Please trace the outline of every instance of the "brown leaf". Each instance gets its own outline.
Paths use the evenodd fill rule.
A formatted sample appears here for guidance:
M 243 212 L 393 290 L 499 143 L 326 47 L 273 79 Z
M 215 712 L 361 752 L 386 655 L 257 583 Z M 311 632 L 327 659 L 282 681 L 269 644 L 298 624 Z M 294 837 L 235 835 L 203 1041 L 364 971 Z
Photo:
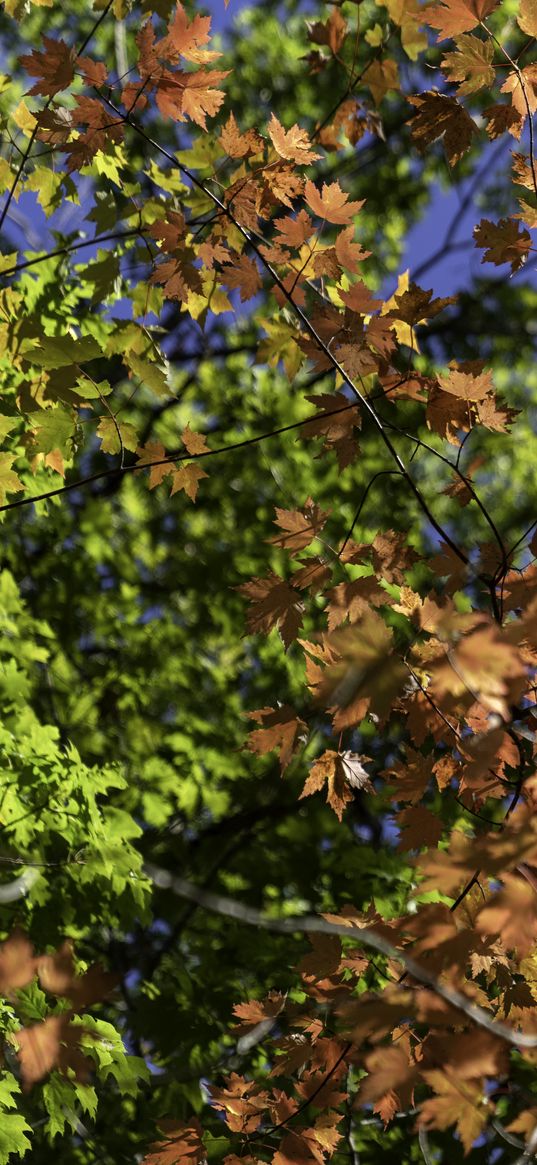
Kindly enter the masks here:
M 309 498 L 303 509 L 290 511 L 276 507 L 276 517 L 275 522 L 283 532 L 267 540 L 273 544 L 292 551 L 297 551 L 303 549 L 309 545 L 323 528 L 329 515 L 329 511 L 324 511 Z
M 42 1022 L 29 1027 L 20 1029 L 12 1036 L 17 1045 L 23 1086 L 26 1091 L 35 1083 L 45 1077 L 54 1069 L 64 1074 L 74 1074 L 76 1081 L 85 1082 L 90 1078 L 92 1063 L 82 1052 L 79 1045 L 80 1039 L 84 1032 L 84 1028 L 70 1023 L 71 1013 L 67 1012 L 60 1015 L 49 1016 Z
M 298 592 L 290 585 L 274 573 L 270 573 L 265 579 L 255 578 L 237 588 L 240 593 L 251 600 L 251 605 L 247 615 L 247 626 L 251 634 L 267 633 L 274 627 L 278 627 L 286 648 L 297 637 L 302 620 L 303 608 Z
M 36 961 L 31 944 L 22 930 L 17 927 L 6 941 L 0 945 L 0 994 L 8 997 L 15 991 L 26 986 L 33 979 L 36 972 Z
M 163 1119 L 159 1121 L 159 1130 L 163 1135 L 163 1139 L 151 1146 L 149 1153 L 143 1159 L 142 1165 L 200 1165 L 206 1158 L 206 1151 L 202 1141 L 202 1131 L 201 1126 L 197 1118 L 193 1118 L 188 1124 L 171 1119 Z
M 53 96 L 60 91 L 69 87 L 74 76 L 75 52 L 67 46 L 63 40 L 55 40 L 45 34 L 42 39 L 44 51 L 33 50 L 31 54 L 21 56 L 19 63 L 31 75 L 39 79 L 29 92 L 33 95 Z
M 418 1125 L 445 1130 L 454 1124 L 459 1134 L 466 1154 L 468 1153 L 487 1122 L 487 1110 L 484 1104 L 483 1090 L 479 1082 L 471 1081 L 461 1081 L 452 1073 L 447 1074 L 438 1069 L 424 1073 L 425 1080 L 436 1092 L 436 1097 L 424 1101 L 420 1107 L 420 1113 L 418 1117 Z
M 440 818 L 422 805 L 405 808 L 397 814 L 396 820 L 401 830 L 401 838 L 397 847 L 399 852 L 420 849 L 424 847 L 437 845 L 443 833 L 444 825 Z
M 531 952 L 537 938 L 537 892 L 530 883 L 518 875 L 506 873 L 502 875 L 503 888 L 491 898 L 479 913 L 476 922 L 476 928 L 482 934 L 499 936 L 506 951 L 516 950 L 519 957 L 523 958 Z
M 304 721 L 297 717 L 293 709 L 287 705 L 283 705 L 275 709 L 268 707 L 247 713 L 250 718 L 261 722 L 262 727 L 249 733 L 245 746 L 251 751 L 262 756 L 278 747 L 280 763 L 282 773 L 290 763 L 296 750 L 307 736 L 307 726 Z
M 504 218 L 496 224 L 486 219 L 481 220 L 474 230 L 475 245 L 486 249 L 481 262 L 491 262 L 498 266 L 504 263 L 510 263 L 513 272 L 518 270 L 525 262 L 531 247 L 531 237 L 528 231 L 520 226 L 517 220 Z
M 442 138 L 448 163 L 453 167 L 472 145 L 474 135 L 478 132 L 476 125 L 463 106 L 453 97 L 434 91 L 429 91 L 406 99 L 417 108 L 418 112 L 413 118 L 411 132 L 417 146 L 423 153 L 438 139 Z
M 438 40 L 449 38 L 468 31 L 474 28 L 492 12 L 498 7 L 499 0 L 445 0 L 440 4 L 429 5 L 423 12 L 423 16 L 427 23 L 439 31 Z

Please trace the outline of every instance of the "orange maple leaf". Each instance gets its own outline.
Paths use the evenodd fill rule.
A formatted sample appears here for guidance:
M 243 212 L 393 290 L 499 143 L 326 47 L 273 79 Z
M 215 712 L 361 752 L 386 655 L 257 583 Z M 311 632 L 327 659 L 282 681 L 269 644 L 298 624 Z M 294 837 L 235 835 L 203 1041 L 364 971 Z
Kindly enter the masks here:
M 313 150 L 307 132 L 295 124 L 287 132 L 273 113 L 268 126 L 268 131 L 273 145 L 280 157 L 300 165 L 308 165 L 319 159 L 321 155 Z
M 444 3 L 431 5 L 423 9 L 423 19 L 432 27 L 439 30 L 438 40 L 454 37 L 461 33 L 467 32 L 475 27 L 498 7 L 499 0 L 445 0 Z
M 320 193 L 314 183 L 308 180 L 305 185 L 305 195 L 307 203 L 318 217 L 335 224 L 347 225 L 363 206 L 366 200 L 349 202 L 347 193 L 342 190 L 338 182 L 328 183 L 323 183 L 322 193 Z

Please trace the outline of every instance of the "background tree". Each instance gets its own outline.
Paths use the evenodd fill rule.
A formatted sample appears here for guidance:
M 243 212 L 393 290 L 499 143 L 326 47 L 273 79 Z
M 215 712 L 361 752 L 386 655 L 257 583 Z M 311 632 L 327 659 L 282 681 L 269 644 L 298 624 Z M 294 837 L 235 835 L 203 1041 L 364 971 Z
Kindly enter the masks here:
M 167 1 L 59 6 L 6 0 L 2 12 L 2 229 L 0 480 L 4 561 L 0 580 L 2 720 L 0 972 L 2 1038 L 0 1159 L 70 1162 L 285 1162 L 506 1161 L 535 1146 L 536 947 L 534 783 L 535 497 L 532 231 L 536 223 L 534 12 L 532 3 L 330 4 L 267 3 L 237 12 L 222 41 L 211 42 L 207 16 Z M 415 261 L 409 241 L 444 189 L 454 212 L 431 231 L 430 254 Z M 466 262 L 440 299 L 425 288 L 456 254 Z

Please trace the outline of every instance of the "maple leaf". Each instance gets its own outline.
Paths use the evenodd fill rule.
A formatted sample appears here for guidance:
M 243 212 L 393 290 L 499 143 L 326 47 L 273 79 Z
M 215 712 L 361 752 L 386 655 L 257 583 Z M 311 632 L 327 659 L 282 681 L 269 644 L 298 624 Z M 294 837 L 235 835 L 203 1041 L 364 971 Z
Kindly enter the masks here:
M 153 1144 L 148 1154 L 143 1158 L 142 1165 L 201 1165 L 206 1158 L 206 1150 L 203 1144 L 201 1126 L 197 1118 L 193 1118 L 189 1123 L 177 1121 L 173 1119 L 163 1119 L 159 1121 L 159 1130 L 162 1134 L 162 1140 Z
M 43 38 L 44 52 L 33 50 L 31 54 L 23 55 L 20 59 L 20 63 L 30 75 L 38 78 L 37 82 L 29 92 L 33 95 L 53 96 L 60 91 L 69 87 L 74 76 L 75 52 L 67 46 L 63 40 L 55 40 L 44 33 Z
M 327 604 L 328 627 L 331 632 L 348 618 L 349 623 L 354 623 L 365 616 L 371 607 L 377 607 L 389 601 L 389 597 L 387 593 L 379 584 L 374 575 L 365 575 L 352 581 L 339 584 L 327 593 L 328 606 Z
M 34 977 L 36 970 L 36 961 L 31 944 L 22 930 L 16 927 L 6 941 L 0 945 L 0 994 L 10 997 L 14 992 L 30 983 Z
M 156 103 L 163 116 L 182 122 L 188 117 L 203 129 L 207 129 L 206 116 L 215 117 L 226 95 L 214 86 L 226 77 L 229 71 L 205 70 L 200 69 L 189 73 L 183 72 L 171 73 L 165 69 L 156 89 Z
M 70 1024 L 71 1013 L 67 1012 L 60 1015 L 49 1016 L 42 1022 L 29 1027 L 18 1029 L 13 1035 L 12 1040 L 16 1043 L 23 1087 L 27 1090 L 55 1069 L 64 1074 L 74 1075 L 75 1079 L 83 1083 L 89 1079 L 91 1074 L 91 1061 L 81 1052 L 79 1044 L 84 1028 Z
M 352 788 L 362 788 L 369 792 L 374 792 L 367 773 L 361 763 L 361 757 L 349 752 L 337 753 L 328 749 L 313 765 L 300 795 L 301 799 L 323 789 L 327 785 L 327 802 L 341 822 L 346 804 L 353 800 Z
M 206 472 L 198 464 L 188 464 L 186 465 L 181 465 L 177 468 L 172 468 L 172 485 L 170 496 L 182 490 L 189 496 L 192 501 L 196 500 L 198 489 L 199 481 L 208 476 Z
M 482 401 L 492 388 L 492 373 L 488 370 L 484 371 L 472 370 L 468 372 L 462 367 L 458 368 L 453 367 L 447 376 L 438 377 L 442 391 L 467 401 Z
M 262 153 L 265 145 L 263 138 L 253 129 L 241 133 L 233 113 L 231 112 L 226 123 L 223 125 L 220 136 L 220 141 L 222 148 L 229 157 L 239 158 Z
M 12 464 L 16 459 L 16 455 L 3 453 L 0 453 L 0 504 L 5 504 L 7 492 L 17 492 L 24 489 L 23 484 L 18 476 L 11 468 Z
M 247 1081 L 242 1077 L 233 1072 L 226 1078 L 225 1087 L 219 1088 L 212 1085 L 208 1089 L 210 1093 L 212 1103 L 216 1109 L 224 1112 L 226 1121 L 230 1129 L 235 1132 L 248 1133 L 258 1128 L 262 1115 L 267 1106 L 268 1094 L 262 1091 L 254 1081 Z
M 171 52 L 181 56 L 185 59 L 197 63 L 221 55 L 216 52 L 208 52 L 201 47 L 209 43 L 212 17 L 195 14 L 191 22 L 182 4 L 178 2 L 169 24 L 166 37 L 159 44 L 159 51 L 164 55 Z
M 339 8 L 334 8 L 326 21 L 307 22 L 308 39 L 316 44 L 328 46 L 334 55 L 339 53 L 347 34 L 348 26 Z
M 307 203 L 317 216 L 331 223 L 345 225 L 360 211 L 366 200 L 349 202 L 347 193 L 342 190 L 338 182 L 324 183 L 320 194 L 315 184 L 308 180 L 305 185 L 305 195 Z
M 424 806 L 412 806 L 401 811 L 397 816 L 397 823 L 402 831 L 398 849 L 401 852 L 437 845 L 442 835 L 444 827 L 442 820 Z
M 534 886 L 523 878 L 514 874 L 506 873 L 502 875 L 503 888 L 491 898 L 479 913 L 476 920 L 476 929 L 482 934 L 499 936 L 506 951 L 516 950 L 520 958 L 527 956 L 534 946 L 537 938 L 537 894 Z
M 204 436 L 191 430 L 188 424 L 181 433 L 181 440 L 185 446 L 189 454 L 194 456 L 209 452 L 209 450 Z
M 40 983 L 46 991 L 69 999 L 74 1009 L 79 1012 L 94 1003 L 102 1000 L 113 991 L 120 981 L 116 974 L 104 971 L 97 963 L 82 975 L 77 975 L 75 970 L 72 944 L 67 940 L 59 949 L 51 954 L 39 956 L 36 961 L 36 967 Z
M 278 627 L 284 643 L 287 648 L 299 633 L 304 607 L 296 590 L 278 576 L 271 572 L 267 578 L 255 578 L 237 588 L 240 593 L 251 600 L 251 606 L 247 614 L 247 626 L 250 633 L 267 633 L 274 627 Z
M 494 53 L 494 47 L 492 41 L 482 39 L 472 35 L 464 34 L 456 38 L 457 51 L 446 54 L 442 59 L 441 66 L 449 81 L 458 83 L 458 94 L 462 96 L 475 92 L 482 88 L 493 84 L 495 75 L 492 64 Z
M 147 442 L 145 446 L 139 447 L 136 451 L 139 455 L 137 463 L 140 467 L 150 465 L 151 469 L 149 479 L 149 489 L 154 488 L 162 482 L 165 476 L 174 472 L 174 465 L 170 460 L 164 461 L 167 457 L 166 450 L 160 441 L 152 440 Z M 165 462 L 161 464 L 152 464 L 155 462 Z
M 241 1022 L 235 1025 L 233 1029 L 236 1033 L 247 1032 L 267 1020 L 271 1020 L 281 1013 L 286 1001 L 286 996 L 276 991 L 272 991 L 262 1000 L 253 1000 L 233 1006 L 233 1012 Z
M 403 291 L 394 293 L 394 305 L 387 315 L 407 323 L 412 326 L 433 318 L 448 306 L 456 302 L 456 297 L 432 298 L 432 290 L 424 290 L 412 281 Z
M 448 162 L 452 167 L 466 152 L 471 147 L 474 135 L 478 132 L 476 124 L 456 98 L 431 90 L 406 99 L 419 110 L 412 120 L 411 134 L 419 150 L 423 152 L 441 137 Z
M 399 84 L 398 67 L 397 62 L 390 58 L 384 57 L 379 60 L 374 60 L 367 68 L 363 74 L 363 81 L 369 86 L 376 106 L 380 105 L 387 93 L 398 88 Z
M 338 731 L 356 724 L 370 712 L 379 717 L 385 716 L 394 697 L 400 690 L 407 676 L 406 669 L 392 652 L 392 633 L 384 621 L 376 612 L 370 611 L 358 622 L 331 634 L 326 642 L 331 658 L 317 685 L 317 700 L 333 709 L 334 728 Z
M 313 150 L 307 132 L 295 124 L 287 132 L 273 113 L 268 126 L 268 132 L 274 147 L 279 155 L 284 159 L 294 162 L 299 165 L 308 165 L 319 159 L 321 155 Z
M 242 254 L 234 258 L 233 265 L 226 265 L 222 271 L 222 278 L 225 285 L 231 289 L 239 289 L 241 302 L 245 302 L 255 296 L 262 287 L 262 282 L 257 264 L 247 255 Z
M 529 37 L 537 37 L 537 6 L 535 0 L 521 0 L 519 10 L 516 18 L 519 26 Z
M 470 634 L 462 637 L 454 649 L 432 665 L 429 691 L 435 701 L 439 701 L 442 708 L 446 706 L 445 697 L 451 695 L 457 708 L 461 699 L 466 707 L 475 701 L 508 720 L 510 703 L 515 703 L 523 688 L 526 669 L 520 651 L 504 639 L 494 625 L 479 628 Z M 449 700 L 446 707 L 452 707 Z
M 499 0 L 446 0 L 446 2 L 429 6 L 423 11 L 423 16 L 427 23 L 439 31 L 439 40 L 456 36 L 461 33 L 467 32 L 474 28 L 498 7 Z
M 359 446 L 353 429 L 362 427 L 359 407 L 349 400 L 343 392 L 307 396 L 306 399 L 319 410 L 318 415 L 304 422 L 301 428 L 302 435 L 306 438 L 322 437 L 326 448 L 336 454 L 340 470 L 353 462 L 359 454 Z
M 354 242 L 354 226 L 351 225 L 340 231 L 336 239 L 335 246 L 336 256 L 341 266 L 352 273 L 356 273 L 359 269 L 359 264 L 371 255 L 371 252 L 364 250 L 361 245 Z
M 465 1153 L 468 1153 L 487 1122 L 487 1113 L 484 1103 L 483 1091 L 480 1083 L 473 1081 L 462 1081 L 449 1071 L 444 1072 L 436 1069 L 422 1073 L 423 1077 L 435 1091 L 436 1096 L 423 1102 L 420 1107 L 418 1125 L 423 1124 L 427 1127 L 446 1129 L 451 1125 L 455 1125 L 462 1141 Z
M 292 249 L 297 249 L 310 239 L 315 230 L 312 219 L 304 209 L 301 209 L 296 216 L 287 215 L 274 220 L 274 225 L 279 233 L 280 237 L 276 243 Z
M 386 1094 L 392 1092 L 397 1093 L 395 1110 L 412 1105 L 413 1087 L 419 1080 L 419 1070 L 409 1059 L 409 1055 L 400 1048 L 394 1046 L 379 1048 L 367 1055 L 364 1064 L 368 1074 L 360 1083 L 356 1103 L 360 1105 L 365 1105 L 377 1101 Z
M 513 106 L 508 104 L 498 104 L 484 109 L 484 116 L 488 119 L 486 129 L 488 136 L 493 140 L 503 135 L 504 132 L 508 131 L 518 140 L 521 136 L 523 125 L 523 118 Z
M 491 262 L 498 266 L 504 263 L 510 263 L 513 273 L 522 267 L 526 260 L 531 247 L 531 237 L 528 231 L 522 228 L 516 220 L 504 218 L 496 224 L 483 218 L 474 230 L 475 246 L 486 248 L 481 262 Z
M 324 526 L 329 515 L 329 511 L 324 511 L 309 498 L 303 509 L 290 511 L 276 507 L 276 517 L 275 522 L 284 532 L 267 540 L 273 544 L 292 551 L 297 551 L 305 548 L 316 538 L 319 532 Z
M 262 727 L 249 733 L 245 747 L 261 756 L 278 747 L 281 769 L 282 773 L 290 763 L 296 750 L 303 742 L 307 735 L 307 726 L 304 721 L 299 718 L 291 707 L 287 705 L 283 705 L 275 709 L 268 707 L 247 713 L 250 718 L 261 722 Z

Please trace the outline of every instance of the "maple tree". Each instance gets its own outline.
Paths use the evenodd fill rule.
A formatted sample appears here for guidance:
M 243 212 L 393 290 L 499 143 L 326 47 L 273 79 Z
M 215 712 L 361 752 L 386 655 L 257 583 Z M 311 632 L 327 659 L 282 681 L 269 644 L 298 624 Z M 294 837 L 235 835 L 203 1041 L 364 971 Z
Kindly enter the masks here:
M 49 0 L 4 0 L 0 20 L 5 72 L 0 79 L 0 266 L 2 571 L 0 857 L 0 1164 L 17 1158 L 154 1165 L 303 1165 L 403 1161 L 529 1161 L 537 1153 L 537 828 L 536 824 L 537 520 L 535 516 L 533 231 L 537 228 L 535 5 L 534 0 L 344 1 L 236 7 L 234 31 L 213 39 L 210 14 L 174 0 L 78 0 L 67 10 Z M 461 201 L 426 260 L 402 255 L 419 217 L 446 180 Z M 428 276 L 459 249 L 469 258 L 462 284 L 436 296 Z

